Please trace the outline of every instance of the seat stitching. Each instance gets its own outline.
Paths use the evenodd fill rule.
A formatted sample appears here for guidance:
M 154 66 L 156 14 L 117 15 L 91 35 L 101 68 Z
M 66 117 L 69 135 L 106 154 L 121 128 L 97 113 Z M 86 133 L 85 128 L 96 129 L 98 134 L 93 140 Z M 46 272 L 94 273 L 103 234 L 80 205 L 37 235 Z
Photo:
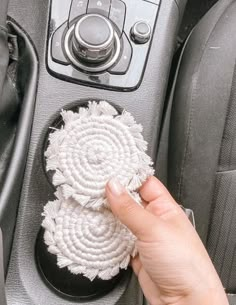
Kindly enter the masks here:
M 235 245 L 231 261 L 231 266 L 229 270 L 230 270 L 229 273 L 227 280 L 227 285 L 226 283 L 227 287 L 226 285 L 227 288 L 229 286 L 232 273 L 234 260 L 236 253 L 236 245 Z
M 226 118 L 227 118 L 224 128 L 222 142 L 224 141 L 226 132 L 228 127 L 228 121 L 229 121 L 231 117 L 230 113 L 231 111 L 231 107 L 232 107 L 234 102 L 233 98 L 234 92 L 233 94 L 234 86 L 234 82 L 236 78 L 236 59 L 234 65 L 233 79 L 232 77 L 231 87 L 231 91 L 228 105 L 227 110 L 227 114 Z M 227 162 L 228 168 L 230 168 L 230 166 L 232 159 L 232 155 L 234 144 L 235 137 L 233 139 L 230 146 L 230 150 Z M 223 145 L 222 145 L 220 153 L 219 162 L 217 163 L 221 164 L 221 158 L 223 158 L 222 153 L 223 149 L 224 149 Z M 223 142 L 222 144 L 224 144 Z
M 236 206 L 234 203 L 232 214 L 231 212 L 230 219 L 229 228 L 227 233 L 226 244 L 228 246 L 224 247 L 227 249 L 224 249 L 223 258 L 221 262 L 220 273 L 220 275 L 222 275 L 225 259 L 226 255 L 229 245 L 230 236 L 232 225 L 234 218 Z M 232 186 L 232 176 L 231 179 L 230 187 L 228 187 L 228 193 L 230 193 L 230 190 Z M 227 206 L 227 202 L 228 200 L 226 201 L 225 206 L 225 207 Z M 226 198 L 228 199 L 230 197 Z M 218 244 L 219 246 L 219 241 Z
M 193 116 L 194 110 L 194 99 L 193 92 L 194 94 L 196 89 L 194 86 L 194 79 L 196 83 L 199 77 L 201 63 L 206 50 L 206 47 L 211 37 L 213 32 L 218 24 L 219 21 L 225 12 L 229 7 L 232 3 L 232 1 L 225 9 L 219 17 L 216 22 L 214 26 L 210 32 L 208 37 L 202 49 L 202 52 L 201 57 L 199 61 L 198 70 L 197 68 L 196 73 L 192 74 L 197 77 L 193 79 L 192 87 L 190 87 L 191 93 L 191 98 L 190 109 L 189 120 L 187 130 L 188 130 L 187 134 L 185 147 L 184 151 L 184 155 L 183 159 L 182 164 L 179 181 L 179 186 L 178 193 L 177 197 L 180 202 L 182 201 L 183 184 L 184 176 L 184 172 L 186 164 L 187 158 L 187 152 L 189 144 L 190 137 L 192 129 Z

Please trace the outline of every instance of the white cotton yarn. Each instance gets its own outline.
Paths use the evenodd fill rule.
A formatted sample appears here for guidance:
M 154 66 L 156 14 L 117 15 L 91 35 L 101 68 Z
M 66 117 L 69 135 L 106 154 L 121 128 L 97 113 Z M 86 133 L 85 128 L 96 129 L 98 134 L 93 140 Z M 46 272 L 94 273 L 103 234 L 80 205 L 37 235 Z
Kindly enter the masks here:
M 63 194 L 66 199 L 73 197 L 79 204 L 88 208 L 97 208 L 106 205 L 105 190 L 105 186 L 108 180 L 113 177 L 117 177 L 122 184 L 131 192 L 135 191 L 153 172 L 151 159 L 146 155 L 147 143 L 142 136 L 142 126 L 136 123 L 131 114 L 125 111 L 120 116 L 117 112 L 116 109 L 104 101 L 99 102 L 101 103 L 90 102 L 88 108 L 80 108 L 79 113 L 75 113 L 71 111 L 62 111 L 61 114 L 65 123 L 64 127 L 51 133 L 49 139 L 49 145 L 45 154 L 47 161 L 47 170 L 54 170 L 53 183 L 56 186 L 61 185 Z
M 103 208 L 100 211 L 96 210 L 87 209 L 81 206 L 73 199 L 64 200 L 62 196 L 57 194 L 59 199 L 49 202 L 44 208 L 44 219 L 42 225 L 45 229 L 44 239 L 50 253 L 57 255 L 57 263 L 60 268 L 67 267 L 73 274 L 82 274 L 92 281 L 96 276 L 106 281 L 118 274 L 120 269 L 126 269 L 130 260 L 130 255 L 135 256 L 135 246 L 134 248 L 135 239 L 131 232 L 114 217 L 110 210 Z
M 135 254 L 135 239 L 131 232 L 116 219 L 108 208 L 105 192 L 105 185 L 113 177 L 117 177 L 138 203 L 140 199 L 137 190 L 146 179 L 154 173 L 151 159 L 146 153 L 147 145 L 142 136 L 142 126 L 136 123 L 131 114 L 125 111 L 119 114 L 115 108 L 105 101 L 95 102 L 89 102 L 87 108 L 80 108 L 78 113 L 71 111 L 62 111 L 61 115 L 65 125 L 49 134 L 49 144 L 45 153 L 46 161 L 46 169 L 54 171 L 52 183 L 57 187 L 56 200 L 48 203 L 44 208 L 44 219 L 42 225 L 45 230 L 44 239 L 50 253 L 57 255 L 57 263 L 60 268 L 67 267 L 73 274 L 82 274 L 92 280 L 96 277 L 107 280 L 113 277 L 122 269 L 126 269 L 129 263 L 130 256 Z

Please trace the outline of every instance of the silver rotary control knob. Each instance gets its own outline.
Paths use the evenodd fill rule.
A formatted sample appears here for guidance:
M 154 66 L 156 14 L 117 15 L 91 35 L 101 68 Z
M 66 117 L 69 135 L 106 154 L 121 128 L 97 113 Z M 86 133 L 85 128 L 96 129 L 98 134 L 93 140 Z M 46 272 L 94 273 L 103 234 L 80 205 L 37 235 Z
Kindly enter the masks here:
M 103 62 L 108 59 L 114 50 L 115 46 L 115 35 L 114 30 L 110 21 L 106 18 L 100 15 L 96 14 L 88 14 L 81 18 L 75 25 L 72 40 L 72 47 L 74 55 L 80 60 L 85 61 L 88 63 L 99 63 Z
M 151 37 L 151 28 L 149 24 L 145 21 L 139 21 L 135 23 L 131 29 L 131 37 L 134 42 L 138 44 L 143 44 L 149 41 Z

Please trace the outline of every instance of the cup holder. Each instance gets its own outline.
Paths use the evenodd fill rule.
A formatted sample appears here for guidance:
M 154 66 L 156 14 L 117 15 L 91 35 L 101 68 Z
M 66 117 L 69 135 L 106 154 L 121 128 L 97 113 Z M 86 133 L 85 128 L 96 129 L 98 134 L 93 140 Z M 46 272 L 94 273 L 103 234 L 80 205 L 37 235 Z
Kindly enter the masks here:
M 130 274 L 130 269 L 126 270 L 121 270 L 116 276 L 109 280 L 103 280 L 97 277 L 93 281 L 80 274 L 76 275 L 72 273 L 66 268 L 59 268 L 57 264 L 57 256 L 48 252 L 47 246 L 44 241 L 44 230 L 42 227 L 38 234 L 35 247 L 35 256 L 38 269 L 41 276 L 47 286 L 60 296 L 66 299 L 74 301 L 86 301 L 98 298 L 104 296 L 117 286 L 121 281 L 126 279 Z M 44 154 L 48 147 L 49 143 L 49 134 L 55 129 L 60 129 L 65 123 L 59 114 L 51 123 L 49 128 L 45 136 L 45 140 L 43 146 L 42 159 L 43 169 L 48 181 L 55 191 L 56 189 L 52 182 L 54 171 L 46 171 L 46 159 Z M 82 108 L 88 107 L 88 100 L 80 101 L 70 107 L 62 108 L 65 110 L 71 110 L 74 112 L 78 112 L 79 108 L 84 107 Z M 116 108 L 119 114 L 123 110 L 116 107 Z M 98 102 L 98 100 L 94 99 L 93 100 Z
M 51 289 L 62 297 L 72 300 L 79 301 L 83 301 L 95 299 L 101 297 L 105 295 L 115 288 L 120 281 L 126 277 L 129 271 L 125 270 L 121 270 L 118 275 L 117 275 L 110 280 L 103 280 L 96 278 L 92 281 L 82 275 L 77 275 L 73 274 L 66 268 L 60 269 L 57 265 L 57 260 L 56 256 L 49 253 L 43 239 L 44 231 L 43 229 L 40 229 L 36 242 L 36 247 L 35 252 L 37 265 L 40 273 L 42 277 L 45 282 Z

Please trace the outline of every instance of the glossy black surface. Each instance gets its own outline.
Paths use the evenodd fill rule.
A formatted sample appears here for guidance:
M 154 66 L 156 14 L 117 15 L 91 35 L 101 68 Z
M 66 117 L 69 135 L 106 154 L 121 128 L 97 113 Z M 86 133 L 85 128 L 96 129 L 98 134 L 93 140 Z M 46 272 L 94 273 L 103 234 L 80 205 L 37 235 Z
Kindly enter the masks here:
M 96 13 L 101 14 L 107 17 L 108 17 L 110 9 L 111 0 L 89 0 L 87 11 L 88 14 L 92 13 Z
M 88 4 L 88 0 L 73 0 L 71 4 L 71 6 L 69 16 L 69 23 L 70 23 L 76 18 L 77 18 L 82 15 L 86 14 Z
M 123 33 L 122 38 L 123 45 L 122 50 L 122 60 L 121 60 L 111 68 L 109 70 L 110 73 L 113 74 L 125 74 L 127 71 L 129 67 L 131 61 L 132 55 L 132 48 L 128 39 L 125 33 Z
M 40 273 L 43 279 L 48 286 L 59 295 L 64 298 L 81 301 L 85 301 L 98 298 L 110 292 L 120 281 L 128 276 L 130 276 L 130 272 L 127 270 L 122 270 L 118 275 L 114 277 L 110 280 L 101 280 L 100 278 L 96 278 L 92 281 L 82 275 L 77 275 L 73 274 L 66 268 L 58 268 L 57 264 L 57 260 L 56 256 L 49 253 L 43 239 L 44 230 L 42 228 L 39 233 L 37 238 L 35 252 L 37 265 Z
M 150 26 L 153 34 L 159 6 L 148 1 L 141 0 L 131 1 L 127 0 L 123 1 L 119 0 L 113 0 L 111 3 L 110 16 L 118 32 L 123 30 L 123 37 L 120 39 L 123 47 L 118 62 L 113 65 L 108 71 L 97 73 L 89 73 L 78 69 L 71 65 L 66 66 L 59 63 L 51 57 L 52 32 L 49 33 L 48 49 L 47 62 L 49 71 L 55 76 L 64 80 L 76 83 L 80 83 L 86 85 L 116 90 L 128 91 L 137 89 L 140 85 L 147 61 L 152 39 L 143 45 L 137 44 L 130 39 L 130 30 L 135 23 L 140 20 L 146 21 Z M 66 0 L 63 4 L 64 13 L 58 13 L 62 4 L 61 0 L 52 0 L 51 15 L 51 24 L 58 25 L 60 19 L 65 22 L 67 10 L 69 18 L 67 17 L 69 21 L 76 17 L 75 15 L 73 7 L 76 7 L 76 12 L 77 16 L 84 13 L 86 1 L 73 0 L 70 10 L 70 1 Z M 106 8 L 107 2 L 105 0 L 101 2 L 105 9 Z M 80 13 L 78 13 L 79 7 L 79 2 L 82 8 Z M 76 1 L 77 5 L 74 4 Z M 73 18 L 71 17 L 73 13 Z
M 123 1 L 117 0 L 112 0 L 110 9 L 109 18 L 116 26 L 118 30 L 119 35 L 121 35 L 123 31 L 124 24 L 126 12 L 126 6 Z
M 53 60 L 58 63 L 64 65 L 69 65 L 69 63 L 65 56 L 63 51 L 62 38 L 67 28 L 67 22 L 64 22 L 54 33 L 52 37 L 51 44 L 52 44 L 51 49 L 51 55 Z
M 68 18 L 70 11 L 71 4 L 71 0 L 62 0 L 64 1 L 56 0 L 52 0 L 50 5 L 51 15 L 50 21 L 49 26 L 50 24 L 49 31 L 49 36 L 51 36 L 53 31 L 54 31 L 66 21 L 68 20 Z M 83 0 L 77 0 L 78 2 Z

